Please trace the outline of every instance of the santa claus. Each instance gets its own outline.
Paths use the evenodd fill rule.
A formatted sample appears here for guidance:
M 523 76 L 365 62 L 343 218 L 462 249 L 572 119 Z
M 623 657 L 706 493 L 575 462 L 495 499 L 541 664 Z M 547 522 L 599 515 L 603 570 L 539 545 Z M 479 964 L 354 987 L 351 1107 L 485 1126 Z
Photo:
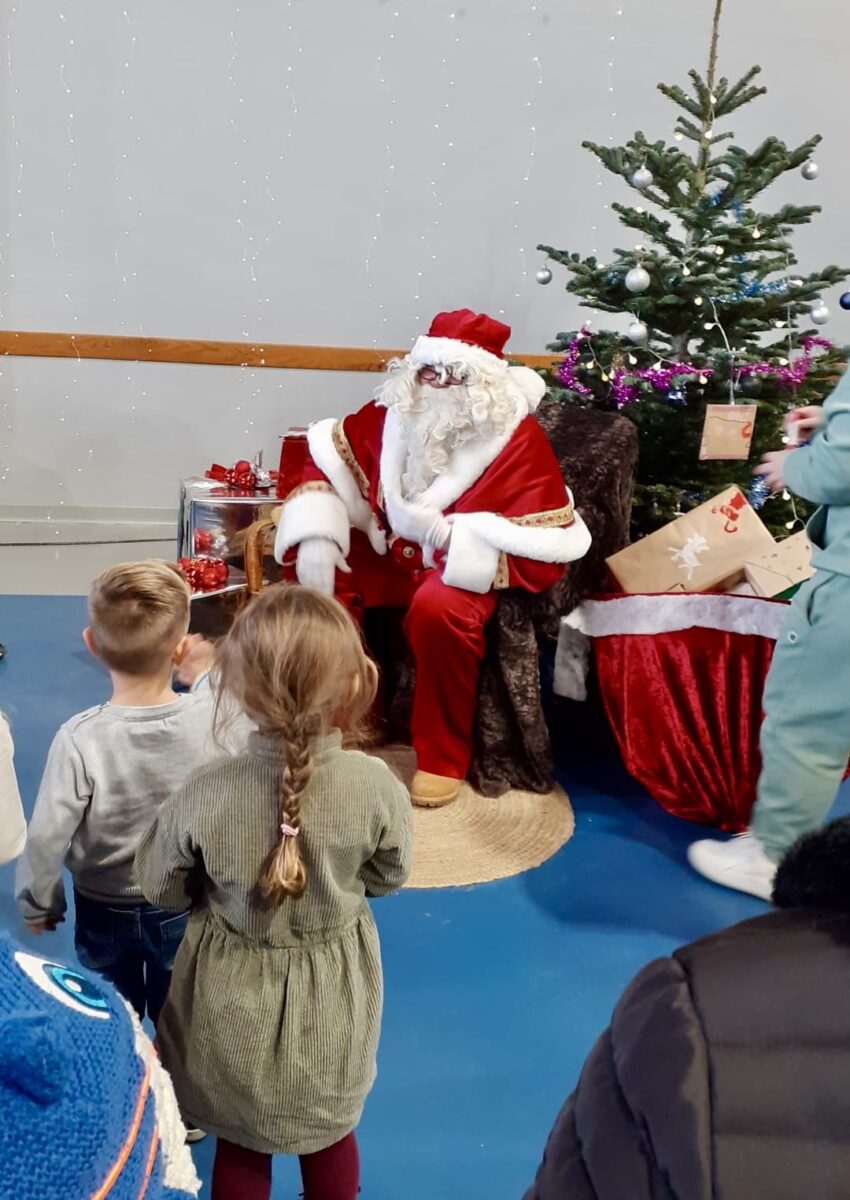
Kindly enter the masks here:
M 405 632 L 417 663 L 411 734 L 419 765 L 411 790 L 414 803 L 431 808 L 453 801 L 469 768 L 480 664 L 485 650 L 485 626 L 493 614 L 501 588 L 518 588 L 539 593 L 558 582 L 568 563 L 585 555 L 591 536 L 574 506 L 548 439 L 533 414 L 546 390 L 542 379 L 527 367 L 509 366 L 502 354 L 511 328 L 485 315 L 463 310 L 439 314 L 408 356 L 392 363 L 372 402 L 346 419 L 319 421 L 308 432 L 309 457 L 300 484 L 285 499 L 274 548 L 278 562 L 294 553 L 297 578 L 303 584 L 364 606 L 405 606 Z

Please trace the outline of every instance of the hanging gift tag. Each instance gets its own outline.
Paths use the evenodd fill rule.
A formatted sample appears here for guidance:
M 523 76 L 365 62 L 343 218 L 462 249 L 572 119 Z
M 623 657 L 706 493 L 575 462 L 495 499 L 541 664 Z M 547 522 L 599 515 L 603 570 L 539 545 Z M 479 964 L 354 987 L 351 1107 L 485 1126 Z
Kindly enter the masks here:
M 699 456 L 699 461 L 716 460 L 746 460 L 749 456 L 757 410 L 757 405 L 708 404 L 706 408 L 706 414 Z

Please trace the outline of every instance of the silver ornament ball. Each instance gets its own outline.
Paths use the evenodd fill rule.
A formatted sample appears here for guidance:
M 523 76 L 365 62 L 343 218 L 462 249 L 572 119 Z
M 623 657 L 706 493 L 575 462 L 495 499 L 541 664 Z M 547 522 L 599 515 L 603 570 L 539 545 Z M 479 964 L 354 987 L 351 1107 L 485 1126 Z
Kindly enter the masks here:
M 639 320 L 634 320 L 629 325 L 626 332 L 629 339 L 636 344 L 641 345 L 646 342 L 648 335 L 648 330 L 646 324 Z
M 536 273 L 536 280 L 538 284 L 547 285 L 552 281 L 553 275 L 551 270 L 547 267 L 541 267 Z
M 824 325 L 829 321 L 831 313 L 828 307 L 825 304 L 821 303 L 814 306 L 811 310 L 811 318 L 814 324 L 819 325 Z
M 810 160 L 803 164 L 801 171 L 803 178 L 808 181 L 813 181 L 819 176 L 819 168 L 816 162 Z
M 637 294 L 645 291 L 651 286 L 651 279 L 649 274 L 643 266 L 638 266 L 631 269 L 625 276 L 625 287 L 632 293 Z
M 632 174 L 630 182 L 638 191 L 643 191 L 650 187 L 654 181 L 654 176 L 650 170 L 645 166 L 641 166 Z

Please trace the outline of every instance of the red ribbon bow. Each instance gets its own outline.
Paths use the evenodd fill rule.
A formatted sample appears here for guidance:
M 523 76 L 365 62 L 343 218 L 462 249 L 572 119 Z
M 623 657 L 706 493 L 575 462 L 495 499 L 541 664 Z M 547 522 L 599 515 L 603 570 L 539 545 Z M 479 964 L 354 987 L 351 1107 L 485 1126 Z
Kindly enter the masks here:
M 225 484 L 229 487 L 244 491 L 254 491 L 258 483 L 258 477 L 251 463 L 246 460 L 238 460 L 232 468 L 227 468 L 219 464 L 214 463 L 206 473 L 206 477 Z

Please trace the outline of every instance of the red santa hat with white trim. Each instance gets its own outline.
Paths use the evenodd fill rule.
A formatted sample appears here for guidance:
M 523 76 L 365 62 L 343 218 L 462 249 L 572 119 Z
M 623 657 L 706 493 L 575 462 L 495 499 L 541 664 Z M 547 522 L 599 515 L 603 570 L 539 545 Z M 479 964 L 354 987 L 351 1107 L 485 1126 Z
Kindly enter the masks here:
M 512 385 L 527 404 L 530 411 L 535 411 L 547 390 L 545 382 L 536 372 L 525 366 L 510 366 L 503 352 L 511 332 L 511 327 L 484 314 L 475 313 L 468 308 L 438 314 L 432 322 L 427 335 L 418 337 L 408 359 L 417 366 L 444 367 L 452 373 L 496 386 L 500 383 Z

